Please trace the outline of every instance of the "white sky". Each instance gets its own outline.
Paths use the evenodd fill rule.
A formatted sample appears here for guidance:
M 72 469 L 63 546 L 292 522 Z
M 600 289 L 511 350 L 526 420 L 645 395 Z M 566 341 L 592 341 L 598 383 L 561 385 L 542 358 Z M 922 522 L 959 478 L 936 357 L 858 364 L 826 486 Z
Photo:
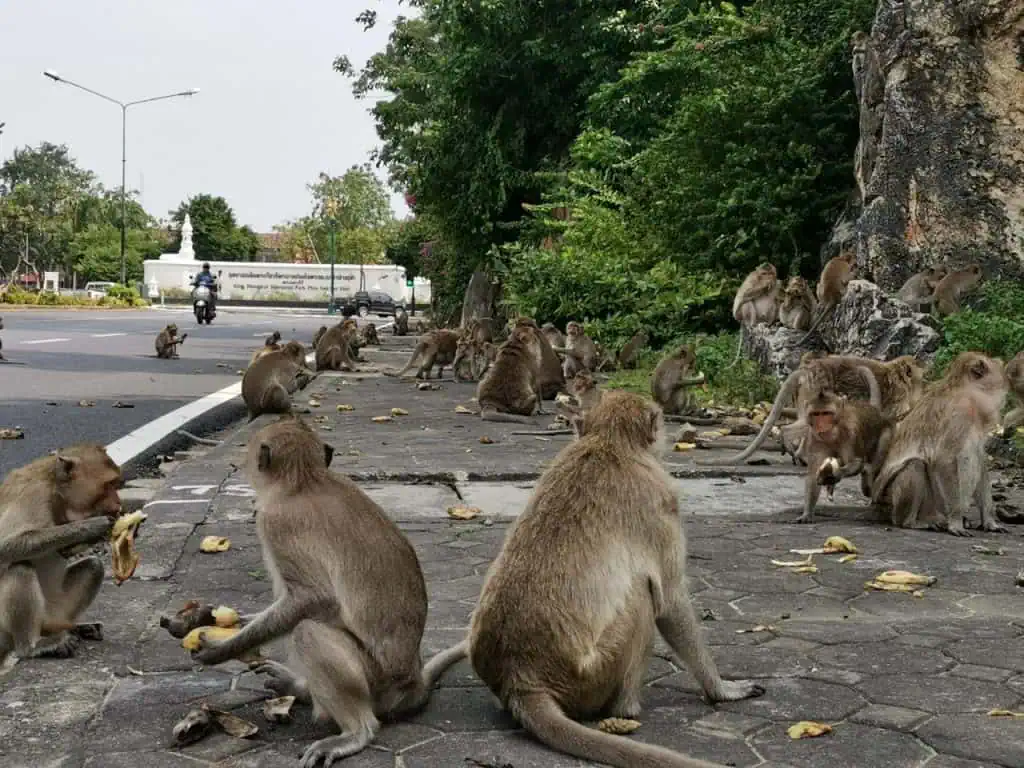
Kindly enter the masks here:
M 162 219 L 186 197 L 202 192 L 225 196 L 240 222 L 260 232 L 309 212 L 310 198 L 305 186 L 321 171 L 338 175 L 352 164 L 364 162 L 378 141 L 369 111 L 373 101 L 353 99 L 349 80 L 331 69 L 334 57 L 346 53 L 357 68 L 384 46 L 395 15 L 413 13 L 395 0 L 301 0 L 291 3 L 251 0 L 0 0 L 0 122 L 7 122 L 0 140 L 0 163 L 16 148 L 45 141 L 67 144 L 80 166 L 92 170 L 106 187 L 120 186 L 120 108 L 87 93 L 42 77 L 44 68 L 124 102 L 199 87 L 199 95 L 132 107 L 128 109 L 127 187 L 142 190 L 142 203 L 151 214 Z M 378 26 L 366 33 L 353 18 L 366 7 L 378 11 Z M 394 194 L 391 204 L 400 217 L 407 211 L 400 195 Z

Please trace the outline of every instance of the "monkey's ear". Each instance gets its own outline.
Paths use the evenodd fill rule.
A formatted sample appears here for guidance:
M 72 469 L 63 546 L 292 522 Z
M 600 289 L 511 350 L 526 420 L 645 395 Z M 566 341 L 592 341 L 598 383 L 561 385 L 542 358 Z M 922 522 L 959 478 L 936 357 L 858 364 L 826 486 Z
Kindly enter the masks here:
M 260 444 L 259 452 L 258 467 L 260 471 L 265 471 L 269 469 L 271 460 L 271 450 L 269 445 L 265 443 Z
M 330 444 L 324 443 L 323 447 L 324 451 L 325 461 L 325 466 L 329 467 L 333 458 L 334 452 L 334 448 Z
M 80 461 L 76 458 L 59 454 L 56 454 L 56 468 L 58 480 L 63 481 L 70 480 L 75 468 Z

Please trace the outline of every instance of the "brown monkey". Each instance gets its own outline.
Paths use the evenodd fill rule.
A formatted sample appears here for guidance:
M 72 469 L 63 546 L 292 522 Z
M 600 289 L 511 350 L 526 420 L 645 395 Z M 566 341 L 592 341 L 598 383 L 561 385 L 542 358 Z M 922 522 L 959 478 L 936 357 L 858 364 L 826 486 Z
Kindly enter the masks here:
M 354 320 L 349 318 L 336 325 L 329 328 L 321 335 L 315 349 L 315 364 L 317 370 L 340 370 L 351 371 L 355 369 L 352 343 L 356 335 L 356 324 Z
M 616 360 L 617 364 L 620 369 L 629 369 L 635 367 L 638 358 L 641 350 L 646 346 L 649 337 L 645 330 L 638 330 L 623 347 L 618 354 Z
M 292 407 L 291 396 L 297 390 L 304 389 L 315 374 L 305 366 L 306 351 L 301 343 L 293 340 L 288 342 L 279 350 L 267 353 L 258 358 L 246 371 L 242 380 L 242 397 L 247 407 L 251 421 L 263 413 L 289 413 Z
M 459 336 L 457 332 L 445 329 L 427 332 L 417 344 L 407 364 L 399 371 L 382 371 L 385 375 L 399 377 L 420 363 L 415 377 L 429 379 L 431 370 L 434 365 L 438 365 L 437 378 L 441 379 L 444 367 L 453 364 L 457 351 Z
M 493 342 L 493 323 L 491 318 L 472 318 L 461 331 L 461 336 L 465 338 L 469 338 L 478 343 Z
M 885 455 L 891 434 L 891 426 L 876 405 L 859 401 L 851 401 L 828 390 L 820 390 L 809 398 L 804 415 L 807 428 L 803 451 L 808 463 L 803 513 L 796 519 L 797 523 L 812 523 L 821 488 L 827 485 L 831 491 L 841 479 L 860 474 L 863 495 L 871 497 L 874 474 Z
M 1006 373 L 1009 387 L 1016 400 L 1016 407 L 1006 414 L 1002 421 L 1003 437 L 1008 438 L 1012 436 L 1016 428 L 1024 424 L 1024 351 L 1017 353 L 1006 366 Z
M 963 352 L 952 362 L 944 378 L 930 387 L 916 407 L 895 428 L 887 457 L 877 476 L 874 493 L 875 504 L 889 504 L 893 524 L 906 528 L 929 527 L 958 536 L 971 536 L 963 524 L 972 502 L 980 508 L 981 529 L 992 532 L 1005 532 L 1006 528 L 996 519 L 985 449 L 987 435 L 997 424 L 1008 390 L 1008 381 L 1002 362 L 977 352 Z
M 0 488 L 0 667 L 12 650 L 20 657 L 41 656 L 72 657 L 80 639 L 102 639 L 101 624 L 76 624 L 78 618 L 96 598 L 105 572 L 100 559 L 90 555 L 67 566 L 67 550 L 105 540 L 122 507 L 118 492 L 122 484 L 122 473 L 101 445 L 82 444 L 45 456 L 9 473 Z M 49 636 L 41 646 L 39 642 L 43 635 Z
M 854 251 L 848 250 L 833 258 L 826 264 L 821 274 L 816 290 L 818 302 L 816 316 L 807 332 L 799 343 L 803 343 L 810 335 L 814 333 L 820 324 L 841 302 L 845 295 L 848 285 L 855 276 L 856 255 Z
M 584 436 L 564 448 L 541 477 L 526 508 L 507 534 L 502 550 L 488 571 L 467 639 L 448 652 L 445 661 L 467 652 L 475 672 L 531 734 L 553 749 L 595 762 L 626 768 L 721 768 L 667 749 L 600 732 L 576 721 L 609 716 L 634 719 L 640 712 L 640 694 L 657 631 L 685 663 L 711 701 L 733 701 L 762 695 L 765 689 L 751 681 L 723 681 L 707 644 L 686 585 L 686 547 L 676 492 L 659 459 L 663 424 L 660 409 L 638 395 L 608 390 L 586 418 Z
M 521 316 L 516 319 L 514 327 L 528 327 L 537 339 L 541 353 L 539 375 L 538 381 L 543 399 L 548 400 L 554 399 L 565 386 L 565 378 L 561 362 L 550 343 L 532 318 Z
M 780 323 L 785 327 L 794 330 L 805 331 L 809 330 L 816 305 L 815 297 L 804 278 L 799 276 L 794 276 L 787 282 L 779 312 Z
M 313 705 L 314 718 L 333 720 L 342 733 L 316 741 L 304 752 L 303 766 L 328 765 L 363 750 L 376 736 L 382 719 L 395 719 L 420 709 L 427 701 L 436 666 L 421 664 L 419 650 L 427 615 L 427 597 L 422 569 L 412 545 L 386 513 L 351 480 L 326 469 L 324 444 L 299 418 L 285 419 L 264 427 L 249 440 L 246 474 L 257 494 L 257 532 L 273 586 L 274 602 L 229 639 L 220 643 L 203 638 L 196 658 L 206 666 L 222 663 L 284 636 L 290 636 L 289 666 L 267 660 L 252 665 L 255 672 L 268 675 L 267 688 Z
M 261 357 L 271 352 L 281 349 L 282 345 L 280 344 L 281 336 L 280 332 L 275 330 L 272 334 L 265 339 L 264 346 L 256 350 L 253 354 L 250 361 L 250 366 Z
M 363 345 L 380 346 L 380 342 L 376 327 L 373 323 L 367 323 L 361 330 L 361 336 Z
M 452 365 L 454 378 L 461 381 L 479 381 L 486 374 L 497 355 L 497 347 L 490 342 L 481 342 L 471 337 L 462 336 L 457 343 L 456 354 Z
M 595 407 L 602 397 L 603 393 L 589 372 L 581 371 L 567 382 L 568 393 L 574 402 L 570 404 L 558 402 L 555 409 L 568 421 L 577 439 L 583 435 L 585 430 L 584 423 L 586 416 Z
M 403 308 L 399 308 L 396 310 L 394 322 L 392 326 L 393 335 L 398 336 L 404 336 L 409 334 L 409 316 Z
M 327 331 L 327 326 L 322 325 L 314 335 L 311 346 L 315 350 L 320 340 Z
M 951 271 L 937 283 L 934 293 L 930 300 L 934 302 L 934 307 L 938 315 L 942 317 L 950 315 L 960 311 L 960 299 L 963 294 L 973 289 L 981 280 L 983 275 L 980 265 L 972 264 L 963 269 Z
M 540 341 L 543 337 L 533 328 L 526 326 L 517 326 L 504 344 L 498 349 L 497 358 L 487 374 L 478 385 L 477 396 L 482 420 L 533 424 L 533 420 L 527 417 L 542 413 L 542 400 L 539 384 L 539 372 L 541 356 Z
M 947 275 L 946 268 L 933 266 L 915 274 L 906 281 L 897 293 L 896 297 L 917 311 L 925 311 L 930 303 L 934 292 L 940 281 Z
M 565 337 L 552 323 L 548 322 L 541 325 L 541 332 L 542 332 L 552 348 L 564 348 L 566 341 Z
M 691 411 L 694 403 L 692 395 L 687 388 L 705 383 L 704 372 L 698 372 L 694 375 L 697 365 L 695 344 L 682 345 L 672 353 L 660 361 L 651 378 L 651 389 L 653 397 L 666 414 L 683 415 Z
M 730 367 L 735 365 L 739 360 L 742 352 L 742 328 L 751 328 L 760 323 L 774 324 L 777 320 L 779 303 L 777 273 L 775 266 L 769 263 L 763 263 L 746 277 L 734 297 L 733 310 L 734 319 L 742 326 L 735 359 Z
M 184 342 L 188 334 L 186 333 L 179 337 L 177 336 L 178 330 L 177 325 L 172 323 L 167 325 L 156 337 L 155 345 L 157 357 L 161 359 L 170 359 L 179 357 L 177 346 Z
M 759 433 L 747 448 L 735 456 L 719 461 L 699 463 L 733 464 L 745 461 L 764 443 L 791 398 L 797 403 L 797 415 L 805 412 L 805 403 L 811 393 L 824 389 L 855 399 L 866 399 L 878 405 L 885 419 L 895 422 L 903 418 L 920 399 L 924 391 L 924 370 L 912 356 L 903 356 L 888 362 L 851 356 L 828 356 L 807 360 L 783 382 L 772 408 Z M 783 439 L 788 448 L 801 443 L 807 424 L 798 418 L 797 422 L 783 428 Z
M 582 325 L 571 320 L 566 327 L 566 344 L 564 348 L 555 349 L 555 352 L 564 354 L 563 367 L 563 374 L 566 380 L 572 378 L 577 372 L 594 370 L 599 358 L 597 347 L 593 341 L 585 332 Z

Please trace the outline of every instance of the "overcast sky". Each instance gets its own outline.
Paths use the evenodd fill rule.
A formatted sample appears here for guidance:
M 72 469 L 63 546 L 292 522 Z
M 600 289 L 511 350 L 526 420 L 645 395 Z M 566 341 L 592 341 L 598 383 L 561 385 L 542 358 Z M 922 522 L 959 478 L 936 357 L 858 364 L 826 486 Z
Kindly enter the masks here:
M 199 87 L 199 95 L 131 107 L 128 111 L 127 186 L 142 190 L 142 203 L 152 215 L 163 218 L 184 199 L 199 192 L 225 196 L 240 222 L 260 232 L 309 212 L 311 203 L 306 186 L 321 171 L 339 175 L 352 164 L 364 162 L 378 142 L 370 114 L 371 100 L 355 101 L 347 78 L 331 70 L 334 57 L 345 53 L 358 68 L 371 54 L 383 48 L 395 16 L 411 12 L 395 0 L 304 0 L 288 3 L 257 0 L 0 0 L 0 29 L 5 30 L 0 52 L 0 122 L 4 122 L 0 158 L 7 159 L 16 146 L 36 145 L 42 141 L 67 144 L 80 165 L 95 172 L 106 187 L 120 186 L 120 108 L 92 95 L 42 77 L 45 68 L 124 102 Z M 366 33 L 353 18 L 366 7 L 378 10 L 378 26 Z M 392 206 L 400 217 L 407 213 L 400 195 L 392 195 Z

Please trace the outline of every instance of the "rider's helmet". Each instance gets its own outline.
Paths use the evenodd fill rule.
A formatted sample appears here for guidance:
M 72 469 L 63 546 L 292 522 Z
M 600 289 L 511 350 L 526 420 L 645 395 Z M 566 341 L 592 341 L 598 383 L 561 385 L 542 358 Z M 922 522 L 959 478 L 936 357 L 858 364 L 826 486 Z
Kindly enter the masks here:
M 206 271 L 210 270 L 210 264 L 208 263 L 203 263 L 202 268 L 202 269 Z

